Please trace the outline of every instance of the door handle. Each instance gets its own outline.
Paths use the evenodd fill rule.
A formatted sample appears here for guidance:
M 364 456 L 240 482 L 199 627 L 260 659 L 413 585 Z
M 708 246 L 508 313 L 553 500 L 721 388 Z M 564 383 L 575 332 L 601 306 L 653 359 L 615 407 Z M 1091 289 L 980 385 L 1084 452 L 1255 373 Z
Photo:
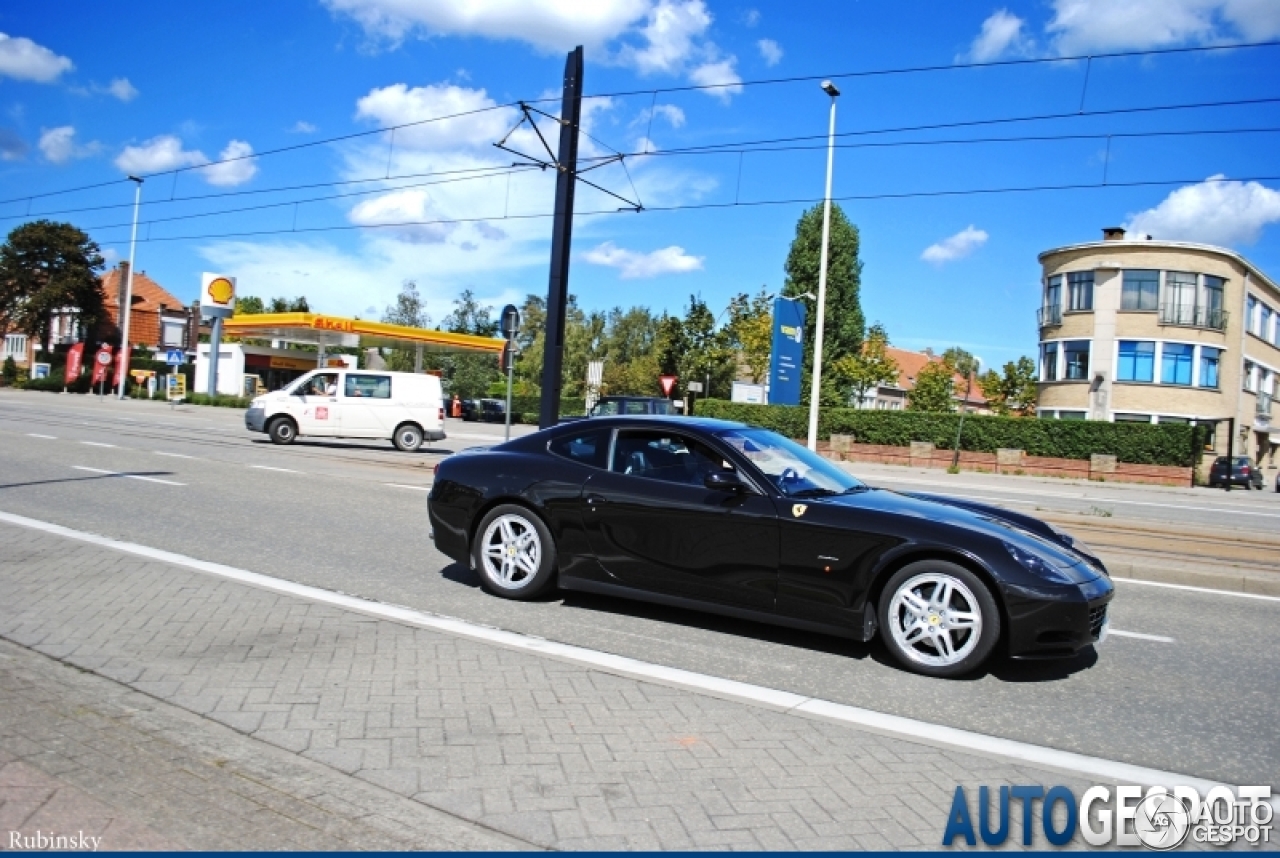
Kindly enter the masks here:
M 607 502 L 607 499 L 603 496 L 592 493 L 586 494 L 586 501 L 589 505 L 594 506 L 598 504 L 603 504 Z

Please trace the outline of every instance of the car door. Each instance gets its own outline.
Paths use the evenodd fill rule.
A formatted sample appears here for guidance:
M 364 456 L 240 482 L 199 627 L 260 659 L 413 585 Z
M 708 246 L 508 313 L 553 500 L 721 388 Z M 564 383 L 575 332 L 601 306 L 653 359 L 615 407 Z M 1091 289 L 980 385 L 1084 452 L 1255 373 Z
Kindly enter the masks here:
M 318 373 L 306 379 L 295 388 L 289 410 L 297 423 L 299 434 L 305 436 L 334 436 L 341 433 L 341 410 L 337 395 L 338 373 L 333 371 Z
M 594 472 L 584 486 L 584 521 L 590 544 L 602 569 L 623 586 L 686 599 L 771 611 L 774 605 L 778 551 L 778 528 L 774 506 L 768 498 L 753 492 L 738 493 L 705 488 L 705 473 L 729 465 L 722 452 L 695 437 L 662 429 L 620 429 L 614 441 L 609 471 Z
M 341 401 L 341 431 L 347 437 L 387 438 L 391 436 L 395 428 L 400 407 L 393 399 L 393 380 L 389 375 L 373 373 L 345 372 L 343 381 Z

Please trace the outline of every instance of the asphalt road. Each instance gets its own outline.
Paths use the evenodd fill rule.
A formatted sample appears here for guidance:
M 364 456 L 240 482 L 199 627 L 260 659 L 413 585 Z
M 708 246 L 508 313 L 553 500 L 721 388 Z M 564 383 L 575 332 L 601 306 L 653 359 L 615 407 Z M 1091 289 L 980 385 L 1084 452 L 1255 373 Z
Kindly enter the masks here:
M 1235 783 L 1277 784 L 1280 767 L 1280 730 L 1273 710 L 1280 695 L 1280 601 L 1118 583 L 1112 628 L 1144 637 L 1114 636 L 1099 649 L 1068 662 L 994 662 L 986 673 L 963 681 L 939 681 L 908 674 L 891 665 L 880 647 L 660 607 L 580 594 L 516 604 L 483 594 L 474 575 L 436 552 L 427 536 L 425 501 L 433 464 L 443 453 L 499 435 L 502 428 L 448 422 L 449 440 L 411 456 L 384 444 L 302 443 L 281 449 L 243 431 L 240 412 L 190 408 L 171 411 L 160 405 L 0 391 L 0 510 L 373 599 L 650 661 L 1040 745 Z M 1280 516 L 1272 496 L 1107 487 L 1063 487 L 1054 503 L 1113 503 L 1117 522 L 1128 515 L 1178 522 L 1192 504 L 1195 522 L 1219 521 L 1222 529 L 1258 526 L 1238 510 Z M 974 489 L 998 501 L 1043 488 L 1030 483 Z M 1162 504 L 1122 511 L 1121 499 Z M 898 479 L 941 482 L 941 478 L 907 473 Z

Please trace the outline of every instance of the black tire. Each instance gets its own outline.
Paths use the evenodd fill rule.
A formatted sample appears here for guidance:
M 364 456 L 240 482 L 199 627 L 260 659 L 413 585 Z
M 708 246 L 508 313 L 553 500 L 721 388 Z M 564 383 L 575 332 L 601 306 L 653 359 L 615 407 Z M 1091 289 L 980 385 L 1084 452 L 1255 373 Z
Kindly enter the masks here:
M 423 442 L 423 431 L 416 425 L 407 423 L 397 427 L 392 439 L 396 448 L 404 452 L 414 452 L 418 450 Z
M 297 436 L 297 428 L 295 423 L 287 417 L 277 417 L 270 422 L 267 431 L 270 439 L 274 444 L 283 445 L 292 444 Z
M 490 593 L 509 599 L 524 600 L 536 598 L 555 582 L 556 550 L 550 533 L 540 517 L 524 506 L 504 504 L 493 508 L 484 518 L 476 530 L 471 552 L 473 568 L 478 572 L 483 586 Z
M 901 665 L 912 671 L 934 677 L 955 677 L 973 672 L 989 658 L 1001 634 L 1001 617 L 995 598 L 982 580 L 971 571 L 957 564 L 939 560 L 924 560 L 907 565 L 892 576 L 883 589 L 878 609 L 881 636 L 888 650 Z M 907 601 L 912 601 L 918 608 L 913 611 Z M 947 599 L 945 605 L 936 602 L 941 598 Z

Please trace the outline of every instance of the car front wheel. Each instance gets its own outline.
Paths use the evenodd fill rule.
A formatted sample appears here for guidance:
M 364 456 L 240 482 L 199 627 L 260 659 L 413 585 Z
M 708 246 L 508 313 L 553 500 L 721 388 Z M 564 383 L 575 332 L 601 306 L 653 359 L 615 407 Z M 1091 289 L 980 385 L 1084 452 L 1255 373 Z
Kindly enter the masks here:
M 270 423 L 268 430 L 268 434 L 271 441 L 276 444 L 283 445 L 291 444 L 295 439 L 297 435 L 297 429 L 293 421 L 287 418 L 277 418 Z
M 553 583 L 556 560 L 554 546 L 550 533 L 540 518 L 525 507 L 511 504 L 497 506 L 487 514 L 479 526 L 472 550 L 473 563 L 486 590 L 502 597 L 520 600 L 533 599 Z
M 994 598 L 984 583 L 968 569 L 946 561 L 928 560 L 910 564 L 894 574 L 887 584 L 879 606 L 882 635 L 889 650 L 904 667 L 929 676 L 946 677 L 960 676 L 976 669 L 989 657 L 1000 635 L 1000 614 Z

